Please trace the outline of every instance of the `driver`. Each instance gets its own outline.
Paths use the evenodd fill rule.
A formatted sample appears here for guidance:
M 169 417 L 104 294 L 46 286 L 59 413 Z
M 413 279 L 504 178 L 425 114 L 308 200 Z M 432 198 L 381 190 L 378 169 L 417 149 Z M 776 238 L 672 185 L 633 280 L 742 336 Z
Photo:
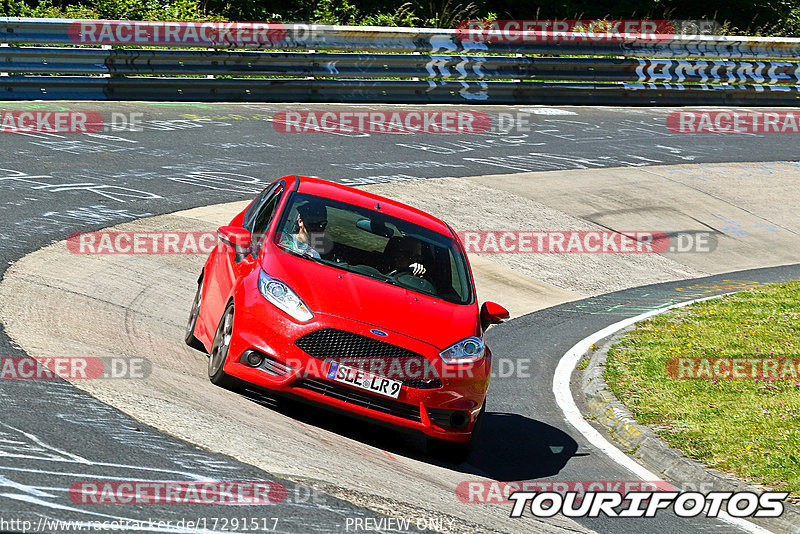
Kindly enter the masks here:
M 409 271 L 415 276 L 421 277 L 426 273 L 426 269 L 421 262 L 421 241 L 407 235 L 393 241 L 391 249 L 386 251 L 389 258 L 389 268 L 390 272 L 405 271 Z
M 331 250 L 331 239 L 324 233 L 327 225 L 327 210 L 325 205 L 309 202 L 297 207 L 298 214 L 295 221 L 296 225 L 295 233 L 283 232 L 280 244 L 298 253 L 319 259 L 322 255 Z

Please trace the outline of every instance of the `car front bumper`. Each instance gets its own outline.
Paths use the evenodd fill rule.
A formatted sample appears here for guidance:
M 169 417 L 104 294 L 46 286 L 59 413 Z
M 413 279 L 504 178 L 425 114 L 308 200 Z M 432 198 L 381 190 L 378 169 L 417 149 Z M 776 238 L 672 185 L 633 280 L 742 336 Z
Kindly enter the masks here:
M 318 313 L 307 324 L 300 324 L 265 300 L 256 289 L 239 292 L 235 307 L 234 327 L 228 357 L 224 365 L 226 373 L 258 387 L 292 395 L 407 430 L 421 432 L 429 437 L 456 442 L 468 442 L 485 398 L 490 376 L 491 354 L 487 347 L 485 358 L 466 366 L 446 366 L 432 345 L 394 332 L 380 341 L 401 347 L 424 357 L 441 382 L 441 387 L 425 388 L 403 386 L 397 400 L 330 380 L 325 376 L 328 362 L 310 355 L 295 344 L 297 339 L 316 330 L 327 328 L 349 332 L 376 339 L 370 331 L 375 326 L 333 315 Z M 247 351 L 256 351 L 264 356 L 264 363 L 257 368 L 247 363 Z

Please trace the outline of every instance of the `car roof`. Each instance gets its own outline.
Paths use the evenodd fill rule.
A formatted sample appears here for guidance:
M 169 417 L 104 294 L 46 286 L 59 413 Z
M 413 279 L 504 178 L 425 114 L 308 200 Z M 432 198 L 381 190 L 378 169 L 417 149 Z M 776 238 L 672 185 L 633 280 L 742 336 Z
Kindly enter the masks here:
M 402 219 L 445 235 L 452 238 L 452 231 L 443 221 L 429 214 L 418 209 L 396 201 L 358 189 L 341 184 L 313 177 L 301 176 L 286 176 L 287 182 L 296 178 L 299 182 L 297 189 L 298 192 L 332 199 L 375 210 L 376 204 L 380 204 L 380 211 L 387 215 Z

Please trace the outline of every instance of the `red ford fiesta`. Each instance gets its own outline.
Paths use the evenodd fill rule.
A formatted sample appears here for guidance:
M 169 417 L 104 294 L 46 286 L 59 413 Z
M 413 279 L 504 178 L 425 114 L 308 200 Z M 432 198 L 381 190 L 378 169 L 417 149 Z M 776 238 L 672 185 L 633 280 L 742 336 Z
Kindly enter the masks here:
M 242 382 L 312 401 L 427 435 L 430 450 L 447 461 L 460 462 L 466 458 L 484 413 L 492 356 L 482 337 L 485 328 L 508 317 L 508 311 L 490 301 L 478 308 L 471 271 L 462 245 L 449 225 L 425 213 L 394 201 L 334 183 L 308 177 L 286 176 L 272 183 L 218 233 L 221 244 L 210 254 L 203 268 L 186 331 L 186 343 L 209 354 L 208 374 L 213 383 L 230 388 Z

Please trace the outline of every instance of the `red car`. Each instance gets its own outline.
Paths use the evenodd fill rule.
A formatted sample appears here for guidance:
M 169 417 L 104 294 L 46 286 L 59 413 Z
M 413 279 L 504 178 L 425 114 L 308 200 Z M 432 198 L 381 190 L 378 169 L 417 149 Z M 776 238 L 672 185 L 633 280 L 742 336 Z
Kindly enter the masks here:
M 320 179 L 288 175 L 272 183 L 218 233 L 221 243 L 208 257 L 201 274 L 186 333 L 186 343 L 209 354 L 208 374 L 214 384 L 231 388 L 244 383 L 295 396 L 428 436 L 429 451 L 446 460 L 460 462 L 466 459 L 483 416 L 491 366 L 491 353 L 482 340 L 484 329 L 509 317 L 504 307 L 488 302 L 478 309 L 471 272 L 463 246 L 450 226 L 424 212 L 388 199 Z

